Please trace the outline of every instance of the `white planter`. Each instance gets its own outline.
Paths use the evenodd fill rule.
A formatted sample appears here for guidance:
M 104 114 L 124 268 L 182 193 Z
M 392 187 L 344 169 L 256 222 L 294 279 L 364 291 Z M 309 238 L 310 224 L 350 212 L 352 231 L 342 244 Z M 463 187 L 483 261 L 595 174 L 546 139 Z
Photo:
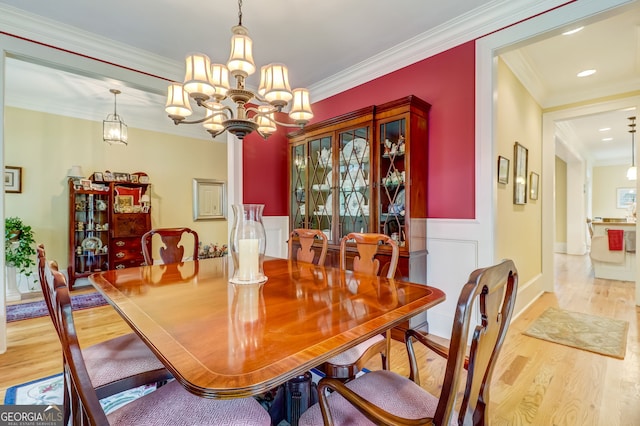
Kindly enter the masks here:
M 17 301 L 21 300 L 21 294 L 17 287 L 17 268 L 14 266 L 5 266 L 6 288 L 6 301 Z

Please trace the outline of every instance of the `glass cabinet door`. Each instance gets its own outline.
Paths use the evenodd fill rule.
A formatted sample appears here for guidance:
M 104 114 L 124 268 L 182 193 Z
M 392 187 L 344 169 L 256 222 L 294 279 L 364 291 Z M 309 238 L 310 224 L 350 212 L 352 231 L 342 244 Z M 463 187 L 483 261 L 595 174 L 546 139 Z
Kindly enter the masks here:
M 338 160 L 339 168 L 336 174 L 338 181 L 337 193 L 339 198 L 334 201 L 334 209 L 338 209 L 339 231 L 339 239 L 351 232 L 370 232 L 370 189 L 369 185 L 370 175 L 370 127 L 362 127 L 338 133 L 339 156 Z
M 74 269 L 76 273 L 82 274 L 109 269 L 108 265 L 109 197 L 107 193 L 95 193 L 79 191 L 75 194 L 74 203 L 74 243 L 75 256 Z
M 380 173 L 381 181 L 379 187 L 379 232 L 391 236 L 401 247 L 405 245 L 406 238 L 405 219 L 406 208 L 405 197 L 406 167 L 405 158 L 406 143 L 405 138 L 406 134 L 406 119 L 402 118 L 380 124 L 379 134 L 380 138 Z
M 292 147 L 291 158 L 291 168 L 292 190 L 290 202 L 290 207 L 291 229 L 307 228 L 306 211 L 306 175 L 307 157 L 304 143 Z
M 310 219 L 310 228 L 323 230 L 331 242 L 333 239 L 333 219 L 332 215 L 333 211 L 333 198 L 332 194 L 333 182 L 333 159 L 332 136 L 323 136 L 308 141 L 310 167 L 308 169 L 310 195 L 309 199 Z

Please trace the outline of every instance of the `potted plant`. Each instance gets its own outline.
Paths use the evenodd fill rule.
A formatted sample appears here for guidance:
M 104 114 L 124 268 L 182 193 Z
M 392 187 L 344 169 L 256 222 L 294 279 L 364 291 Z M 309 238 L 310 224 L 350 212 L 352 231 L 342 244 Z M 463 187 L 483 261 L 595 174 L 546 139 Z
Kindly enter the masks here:
M 35 248 L 35 241 L 33 232 L 30 226 L 24 224 L 20 218 L 16 217 L 9 217 L 5 219 L 5 261 L 7 281 L 7 300 L 13 300 L 9 293 L 14 293 L 19 300 L 20 293 L 17 288 L 17 274 L 21 273 L 27 276 L 32 274 L 31 267 L 35 265 L 33 257 L 36 253 Z

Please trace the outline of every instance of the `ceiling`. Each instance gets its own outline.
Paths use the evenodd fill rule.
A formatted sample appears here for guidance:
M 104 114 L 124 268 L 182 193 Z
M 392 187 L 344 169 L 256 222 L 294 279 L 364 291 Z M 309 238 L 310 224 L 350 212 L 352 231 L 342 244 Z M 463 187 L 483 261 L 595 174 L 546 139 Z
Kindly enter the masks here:
M 258 66 L 271 62 L 284 62 L 289 66 L 291 87 L 310 87 L 313 99 L 315 88 L 331 84 L 334 79 L 347 73 L 356 73 L 366 65 L 383 61 L 385 53 L 409 48 L 423 39 L 495 12 L 496 8 L 507 6 L 509 0 L 460 0 L 444 2 L 436 0 L 397 0 L 390 8 L 388 0 L 273 0 L 269 2 L 248 0 L 242 4 L 243 21 L 254 41 L 254 58 Z M 593 17 L 582 31 L 570 36 L 560 36 L 560 31 L 539 37 L 503 53 L 502 57 L 544 109 L 637 90 L 640 86 L 640 1 L 636 2 L 611 14 Z M 75 0 L 0 0 L 0 9 L 16 11 L 51 24 L 132 46 L 180 63 L 187 52 L 198 51 L 206 53 L 216 62 L 226 62 L 231 26 L 238 24 L 237 2 L 233 0 L 203 1 L 138 0 L 134 1 L 112 0 L 108 4 Z M 202 138 L 209 138 L 198 126 L 174 126 L 163 113 L 164 95 L 122 86 L 117 82 L 94 79 L 14 59 L 7 62 L 6 101 L 9 105 L 102 121 L 113 108 L 113 95 L 109 93 L 109 88 L 119 88 L 123 93 L 118 96 L 118 111 L 130 127 L 144 128 Z M 631 152 L 627 118 L 636 111 L 612 111 L 602 114 L 568 120 L 558 125 L 564 136 L 579 144 L 596 163 L 627 163 Z M 588 68 L 598 69 L 593 76 L 580 79 L 575 77 L 577 72 Z M 601 142 L 604 134 L 598 129 L 609 126 L 611 142 Z M 248 80 L 248 86 L 257 86 L 257 75 Z

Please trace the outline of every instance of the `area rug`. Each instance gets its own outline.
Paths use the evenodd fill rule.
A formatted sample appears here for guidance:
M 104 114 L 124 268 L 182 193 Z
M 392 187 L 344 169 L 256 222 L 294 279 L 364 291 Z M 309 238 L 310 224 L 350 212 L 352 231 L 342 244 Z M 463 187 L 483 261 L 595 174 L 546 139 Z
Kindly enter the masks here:
M 627 338 L 629 323 L 626 321 L 564 310 L 559 308 L 549 307 L 541 316 L 536 319 L 524 334 L 529 336 L 591 352 L 621 359 L 625 357 Z
M 63 405 L 63 391 L 64 387 L 62 373 L 8 388 L 5 395 L 4 404 L 9 405 Z M 101 405 L 107 414 L 132 401 L 155 390 L 156 385 L 146 385 L 134 389 L 128 390 L 100 400 Z
M 48 315 L 48 310 L 44 300 L 39 301 L 8 305 L 6 309 L 7 318 L 6 321 L 9 322 L 40 317 Z M 107 302 L 100 293 L 96 292 L 89 293 L 71 296 L 72 310 L 78 310 L 101 306 L 106 305 Z

